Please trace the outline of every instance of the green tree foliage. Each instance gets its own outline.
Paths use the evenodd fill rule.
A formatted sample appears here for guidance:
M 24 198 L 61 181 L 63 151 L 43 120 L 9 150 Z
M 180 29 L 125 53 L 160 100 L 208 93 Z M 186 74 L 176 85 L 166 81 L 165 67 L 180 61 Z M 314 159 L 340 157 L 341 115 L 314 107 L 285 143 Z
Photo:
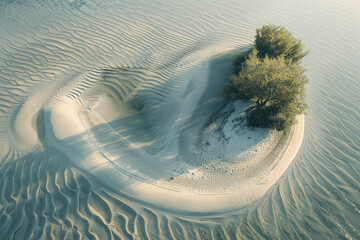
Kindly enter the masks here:
M 295 38 L 285 27 L 272 25 L 267 25 L 256 30 L 255 45 L 258 50 L 258 54 L 260 58 L 264 58 L 267 54 L 270 58 L 283 57 L 288 61 L 292 61 L 295 63 L 299 63 L 303 57 L 308 54 L 303 49 L 304 47 L 301 41 Z
M 258 127 L 267 127 L 279 130 L 283 130 L 294 124 L 296 115 L 303 113 L 307 106 L 305 102 L 305 85 L 307 82 L 307 78 L 304 74 L 305 69 L 298 65 L 301 60 L 308 53 L 303 50 L 303 44 L 288 31 L 284 27 L 272 25 L 268 25 L 256 30 L 255 44 L 256 48 L 245 58 L 239 58 L 242 62 L 240 66 L 236 66 L 235 74 L 231 75 L 230 80 L 224 85 L 223 92 L 228 98 L 236 100 L 237 99 L 250 100 L 254 101 L 254 105 L 247 110 L 247 122 L 249 126 Z
M 245 62 L 242 63 L 241 71 L 237 74 L 231 75 L 229 83 L 228 81 L 223 89 L 226 96 L 232 99 L 254 100 L 254 106 L 248 109 L 247 120 L 248 125 L 255 127 L 267 127 L 279 130 L 283 130 L 294 124 L 296 115 L 303 113 L 307 106 L 304 99 L 305 95 L 305 85 L 308 79 L 303 75 L 304 69 L 295 63 L 291 61 L 290 62 L 282 55 L 275 58 L 271 58 L 267 55 L 263 58 L 258 57 L 259 53 L 257 49 L 254 49 Z

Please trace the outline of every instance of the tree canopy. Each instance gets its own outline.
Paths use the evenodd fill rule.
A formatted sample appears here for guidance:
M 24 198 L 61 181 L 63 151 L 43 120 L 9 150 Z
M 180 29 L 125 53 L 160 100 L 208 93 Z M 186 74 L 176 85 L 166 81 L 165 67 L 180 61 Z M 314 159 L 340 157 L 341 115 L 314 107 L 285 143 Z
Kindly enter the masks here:
M 230 80 L 224 85 L 223 92 L 228 98 L 236 100 L 237 99 L 250 100 L 254 101 L 254 105 L 247 110 L 247 124 L 254 127 L 267 127 L 279 130 L 283 130 L 294 124 L 296 115 L 303 113 L 307 106 L 305 102 L 305 86 L 308 78 L 304 75 L 305 69 L 297 64 L 305 54 L 301 42 L 291 35 L 291 42 L 297 44 L 302 47 L 289 47 L 288 41 L 284 44 L 280 44 L 289 33 L 285 28 L 269 25 L 257 30 L 257 40 L 260 36 L 271 36 L 269 41 L 264 41 L 261 46 L 268 46 L 260 51 L 257 44 L 255 49 L 248 55 L 246 59 L 241 65 L 239 72 L 230 76 Z M 301 49 L 298 53 L 290 49 Z
M 266 25 L 256 30 L 255 44 L 260 58 L 264 58 L 267 54 L 269 58 L 283 57 L 287 60 L 299 63 L 303 57 L 307 55 L 308 52 L 304 52 L 303 47 L 301 40 L 295 38 L 285 27 L 281 26 L 270 25 Z

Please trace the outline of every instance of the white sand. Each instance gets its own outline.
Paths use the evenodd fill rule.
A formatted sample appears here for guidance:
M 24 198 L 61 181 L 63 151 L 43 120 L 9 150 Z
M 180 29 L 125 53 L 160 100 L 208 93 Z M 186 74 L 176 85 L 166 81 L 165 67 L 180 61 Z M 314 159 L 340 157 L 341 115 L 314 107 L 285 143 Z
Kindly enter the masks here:
M 243 186 L 224 194 L 223 192 L 203 194 L 201 193 L 194 193 L 183 191 L 174 191 L 170 189 L 166 189 L 144 183 L 136 185 L 132 189 L 134 193 L 138 193 L 138 197 L 143 200 L 162 207 L 173 210 L 195 212 L 212 212 L 229 210 L 241 208 L 263 196 L 277 181 L 286 170 L 296 155 L 302 142 L 304 131 L 304 115 L 298 117 L 298 124 L 294 127 L 294 131 L 288 144 L 285 152 L 275 165 L 270 168 L 265 176 L 257 180 L 249 179 L 244 180 L 246 184 L 239 184 Z M 222 176 L 223 181 L 218 183 L 220 186 L 228 181 L 226 176 Z M 194 180 L 192 188 L 196 188 L 198 186 Z M 239 185 L 234 179 L 232 183 L 236 186 Z M 211 176 L 209 176 L 206 181 L 211 181 Z M 258 175 L 264 169 L 259 169 Z M 263 158 L 263 162 L 268 159 Z

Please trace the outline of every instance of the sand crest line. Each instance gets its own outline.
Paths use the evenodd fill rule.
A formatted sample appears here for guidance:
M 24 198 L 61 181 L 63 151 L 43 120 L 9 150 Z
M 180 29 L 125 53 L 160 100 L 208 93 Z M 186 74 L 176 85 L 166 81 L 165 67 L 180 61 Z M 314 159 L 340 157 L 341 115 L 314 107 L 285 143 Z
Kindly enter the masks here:
M 287 138 L 287 143 L 283 146 L 274 142 L 275 148 L 280 149 L 283 154 L 281 158 L 273 159 L 262 169 L 258 169 L 253 165 L 251 169 L 236 173 L 240 175 L 244 172 L 246 176 L 241 179 L 229 175 L 225 176 L 222 172 L 217 172 L 217 177 L 213 178 L 211 172 L 207 172 L 208 176 L 204 183 L 218 181 L 217 184 L 223 188 L 227 185 L 234 185 L 233 191 L 224 191 L 218 188 L 209 188 L 201 189 L 198 181 L 188 180 L 189 188 L 183 188 L 176 186 L 158 184 L 157 180 L 162 180 L 165 184 L 170 183 L 167 178 L 171 171 L 165 171 L 168 167 L 164 164 L 172 163 L 171 158 L 164 161 L 154 161 L 157 155 L 152 158 L 141 146 L 152 142 L 133 143 L 115 132 L 112 126 L 108 124 L 109 119 L 104 119 L 95 111 L 99 109 L 89 110 L 81 104 L 68 98 L 64 98 L 51 108 L 45 118 L 49 120 L 46 137 L 49 143 L 52 142 L 52 146 L 62 152 L 77 165 L 98 177 L 105 185 L 145 204 L 150 204 L 171 211 L 199 213 L 219 212 L 235 210 L 241 208 L 263 196 L 276 182 L 280 178 L 296 155 L 302 142 L 304 129 L 304 117 L 299 116 L 297 124 L 293 127 L 292 132 Z M 136 157 L 127 159 L 118 154 L 125 154 L 127 150 Z M 261 155 L 257 162 L 268 162 L 267 155 Z M 176 169 L 182 176 L 190 172 Z M 230 67 L 232 62 L 232 56 L 225 61 Z M 106 104 L 111 112 L 117 107 Z M 255 171 L 255 179 L 253 174 L 248 176 L 246 171 Z M 245 105 L 241 104 L 237 107 L 243 109 Z M 168 155 L 171 156 L 174 152 L 169 151 Z M 206 117 L 208 112 L 201 114 Z M 217 88 L 213 85 L 211 91 Z M 250 136 L 254 138 L 255 131 Z M 161 166 L 164 171 L 158 171 Z M 70 116 L 67 120 L 63 116 Z M 79 141 L 74 145 L 72 141 Z M 225 62 L 221 57 L 220 62 Z M 249 157 L 248 162 L 253 162 Z M 78 135 L 82 137 L 70 137 Z M 205 69 L 210 66 L 205 65 Z M 74 128 L 69 126 L 79 126 Z M 236 171 L 236 167 L 231 169 Z M 260 144 L 255 146 L 259 148 Z

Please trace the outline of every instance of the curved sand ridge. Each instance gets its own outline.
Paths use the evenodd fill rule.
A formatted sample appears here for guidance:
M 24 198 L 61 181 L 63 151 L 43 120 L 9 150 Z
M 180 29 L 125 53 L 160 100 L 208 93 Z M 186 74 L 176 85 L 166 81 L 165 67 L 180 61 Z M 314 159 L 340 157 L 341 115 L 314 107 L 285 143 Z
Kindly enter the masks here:
M 229 194 L 199 194 L 179 192 L 161 188 L 151 185 L 143 184 L 135 186 L 133 190 L 139 192 L 139 195 L 143 195 L 151 203 L 170 209 L 193 212 L 212 212 L 238 209 L 260 198 L 271 188 L 287 169 L 291 162 L 295 157 L 299 149 L 303 139 L 304 131 L 304 115 L 298 116 L 298 122 L 294 127 L 291 138 L 286 150 L 278 162 L 270 170 L 266 176 L 257 181 L 252 181 L 245 187 L 243 187 Z
M 44 108 L 44 118 L 45 143 L 63 153 L 72 161 L 100 179 L 107 185 L 133 198 L 167 209 L 194 212 L 210 212 L 240 208 L 263 195 L 283 173 L 297 152 L 303 136 L 303 117 L 301 117 L 289 144 L 289 148 L 279 162 L 276 155 L 269 159 L 265 157 L 278 145 L 270 142 L 278 139 L 263 129 L 248 129 L 243 119 L 241 124 L 229 118 L 216 123 L 208 116 L 224 115 L 243 115 L 247 105 L 240 102 L 237 110 L 230 107 L 227 112 L 223 103 L 214 115 L 214 103 L 223 101 L 219 94 L 220 81 L 214 83 L 212 79 L 220 79 L 225 70 L 229 72 L 234 55 L 228 55 L 213 58 L 199 65 L 195 72 L 185 73 L 192 76 L 186 86 L 177 87 L 185 90 L 178 94 L 178 89 L 170 94 L 166 91 L 160 95 L 156 94 L 158 90 L 167 89 L 166 83 L 155 80 L 157 76 L 144 70 L 104 69 L 98 74 L 99 80 L 76 98 L 71 98 L 73 90 L 59 95 Z M 232 130 L 236 125 L 242 125 L 243 135 L 247 135 L 247 139 L 234 143 L 231 149 L 228 142 L 217 141 L 218 149 L 214 149 L 214 144 L 206 143 L 210 146 L 204 146 L 204 134 L 214 132 L 216 139 L 222 137 L 215 132 L 223 131 L 233 121 Z M 236 150 L 240 155 L 250 149 L 261 150 L 262 154 L 249 153 L 243 158 L 236 157 Z M 216 131 L 212 130 L 211 124 L 220 125 Z M 239 171 L 237 167 L 239 160 L 243 171 Z M 256 155 L 260 155 L 260 159 L 252 160 Z M 261 137 L 254 140 L 248 140 L 255 136 Z M 209 172 L 208 167 L 218 168 Z M 85 75 L 78 77 L 86 81 Z M 197 84 L 192 82 L 196 76 Z M 249 177 L 247 172 L 253 172 Z M 231 135 L 227 141 L 235 135 Z

